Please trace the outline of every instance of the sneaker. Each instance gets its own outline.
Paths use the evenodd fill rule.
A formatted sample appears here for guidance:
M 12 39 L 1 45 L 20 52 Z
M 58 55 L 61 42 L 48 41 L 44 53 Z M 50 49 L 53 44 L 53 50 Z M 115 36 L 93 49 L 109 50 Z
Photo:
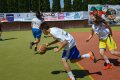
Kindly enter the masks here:
M 32 42 L 30 42 L 30 49 L 32 49 L 32 46 L 35 44 Z
M 3 41 L 2 37 L 1 39 L 0 37 L 0 41 Z
M 3 40 L 0 36 L 0 41 L 2 41 Z
M 37 51 L 37 47 L 36 48 L 35 46 L 34 51 Z
M 74 80 L 76 79 L 68 78 L 68 80 Z
M 97 61 L 95 56 L 93 52 L 91 51 L 89 52 L 90 56 L 90 58 L 93 62 L 94 61 L 95 64 Z
M 112 68 L 112 64 L 111 63 L 107 64 L 104 68 L 104 70 L 111 69 Z

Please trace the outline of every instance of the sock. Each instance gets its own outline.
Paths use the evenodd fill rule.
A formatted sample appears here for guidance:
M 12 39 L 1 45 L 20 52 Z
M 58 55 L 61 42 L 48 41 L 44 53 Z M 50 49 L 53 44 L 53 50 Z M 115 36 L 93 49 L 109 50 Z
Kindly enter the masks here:
M 32 42 L 32 46 L 33 45 L 36 43 Z
M 108 59 L 104 61 L 107 62 L 105 63 L 110 64 L 110 61 Z
M 85 54 L 80 57 L 84 58 L 90 58 L 90 54 Z
M 68 76 L 73 80 L 75 80 L 73 73 L 70 71 L 69 73 L 68 71 Z

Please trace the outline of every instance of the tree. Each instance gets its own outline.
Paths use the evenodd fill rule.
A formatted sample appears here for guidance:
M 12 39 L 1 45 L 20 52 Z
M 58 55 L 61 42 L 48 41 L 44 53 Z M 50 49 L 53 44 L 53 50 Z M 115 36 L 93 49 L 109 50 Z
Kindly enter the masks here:
M 44 0 L 41 2 L 43 2 L 42 6 L 42 10 L 40 11 L 46 12 L 50 12 L 50 4 L 49 0 Z
M 31 8 L 30 6 L 31 10 L 29 10 L 35 12 L 39 10 L 39 2 L 41 1 L 37 0 L 30 0 L 30 4 Z
M 52 9 L 53 12 L 60 12 L 61 11 L 60 0 L 53 0 Z
M 83 11 L 88 11 L 88 5 L 93 3 L 93 1 L 91 0 L 83 0 Z
M 67 12 L 71 12 L 72 11 L 71 0 L 64 0 L 64 11 Z
M 73 3 L 73 11 L 81 11 L 82 9 L 82 5 L 81 7 L 82 3 L 82 0 L 74 0 Z
M 18 2 L 19 6 L 18 4 L 19 10 L 19 12 L 29 12 L 29 6 L 30 8 L 29 4 L 29 0 L 19 0 L 19 4 Z
M 7 4 L 8 8 L 7 6 L 8 9 L 7 9 L 9 13 L 12 12 L 17 12 L 17 7 L 16 0 L 7 0 Z
M 4 13 L 8 12 L 7 7 L 7 0 L 0 0 L 0 13 Z

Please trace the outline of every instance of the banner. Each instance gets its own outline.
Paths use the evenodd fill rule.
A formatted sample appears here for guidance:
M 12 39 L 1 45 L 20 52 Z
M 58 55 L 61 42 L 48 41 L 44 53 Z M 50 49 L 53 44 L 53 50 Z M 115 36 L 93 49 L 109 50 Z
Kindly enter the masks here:
M 13 22 L 14 20 L 14 14 L 10 13 L 8 13 L 7 15 L 6 13 L 6 18 L 8 22 Z
M 47 21 L 60 21 L 73 20 L 84 20 L 89 18 L 88 13 L 87 11 L 81 11 L 79 12 L 60 12 L 52 13 L 54 12 L 48 13 L 43 13 L 44 17 L 44 20 Z
M 101 17 L 107 21 L 109 21 L 107 22 L 111 25 L 120 25 L 120 5 L 88 5 L 88 10 L 89 16 L 92 14 L 97 14 L 101 16 Z M 90 17 L 89 18 L 89 24 L 92 24 L 92 20 L 91 22 Z
M 43 13 L 43 17 L 45 21 L 59 21 L 74 20 L 81 20 L 88 19 L 88 12 L 86 11 L 81 11 L 79 12 L 55 12 L 57 13 L 51 12 Z M 34 17 L 35 17 L 35 13 L 0 13 L 0 17 L 3 23 L 4 22 L 18 22 L 16 21 L 23 22 L 31 22 Z

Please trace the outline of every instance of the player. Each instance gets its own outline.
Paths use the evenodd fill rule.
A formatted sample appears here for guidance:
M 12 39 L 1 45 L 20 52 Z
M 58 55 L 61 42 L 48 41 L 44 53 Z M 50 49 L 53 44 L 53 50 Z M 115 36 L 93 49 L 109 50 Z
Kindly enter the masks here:
M 1 38 L 2 32 L 2 24 L 0 19 L 0 40 L 4 40 Z
M 58 48 L 54 48 L 54 52 L 56 52 L 56 53 L 60 51 L 64 48 L 62 55 L 62 62 L 68 74 L 70 80 L 75 80 L 75 77 L 74 77 L 70 67 L 67 61 L 68 59 L 73 63 L 80 60 L 80 59 L 85 58 L 91 58 L 95 63 L 96 61 L 96 59 L 93 52 L 90 51 L 89 53 L 82 55 L 80 55 L 80 53 L 77 48 L 76 45 L 74 37 L 67 32 L 62 29 L 55 27 L 51 28 L 50 29 L 48 24 L 44 22 L 44 23 L 41 24 L 40 28 L 45 35 L 46 35 L 50 34 L 55 40 L 47 44 L 47 46 L 49 46 L 58 42 L 59 42 L 59 46 Z
M 86 41 L 88 42 L 93 36 L 95 34 L 97 34 L 99 38 L 99 51 L 101 55 L 104 59 L 107 64 L 104 68 L 104 70 L 112 68 L 112 64 L 110 62 L 108 58 L 105 54 L 105 52 L 108 45 L 108 49 L 110 50 L 111 54 L 118 55 L 120 55 L 120 52 L 119 52 L 114 49 L 118 48 L 116 46 L 116 44 L 112 37 L 112 30 L 111 29 L 105 20 L 103 20 L 100 16 L 96 15 L 90 15 L 90 17 L 93 22 L 91 33 L 89 37 Z
M 31 42 L 30 43 L 30 49 L 32 49 L 32 46 L 35 45 L 35 47 L 34 51 L 37 51 L 37 46 L 40 41 L 40 40 L 42 33 L 42 32 L 39 28 L 40 25 L 43 21 L 43 17 L 42 13 L 38 11 L 37 13 L 36 11 L 36 17 L 32 19 L 32 25 L 31 23 L 32 28 L 32 32 L 35 39 L 35 41 Z

